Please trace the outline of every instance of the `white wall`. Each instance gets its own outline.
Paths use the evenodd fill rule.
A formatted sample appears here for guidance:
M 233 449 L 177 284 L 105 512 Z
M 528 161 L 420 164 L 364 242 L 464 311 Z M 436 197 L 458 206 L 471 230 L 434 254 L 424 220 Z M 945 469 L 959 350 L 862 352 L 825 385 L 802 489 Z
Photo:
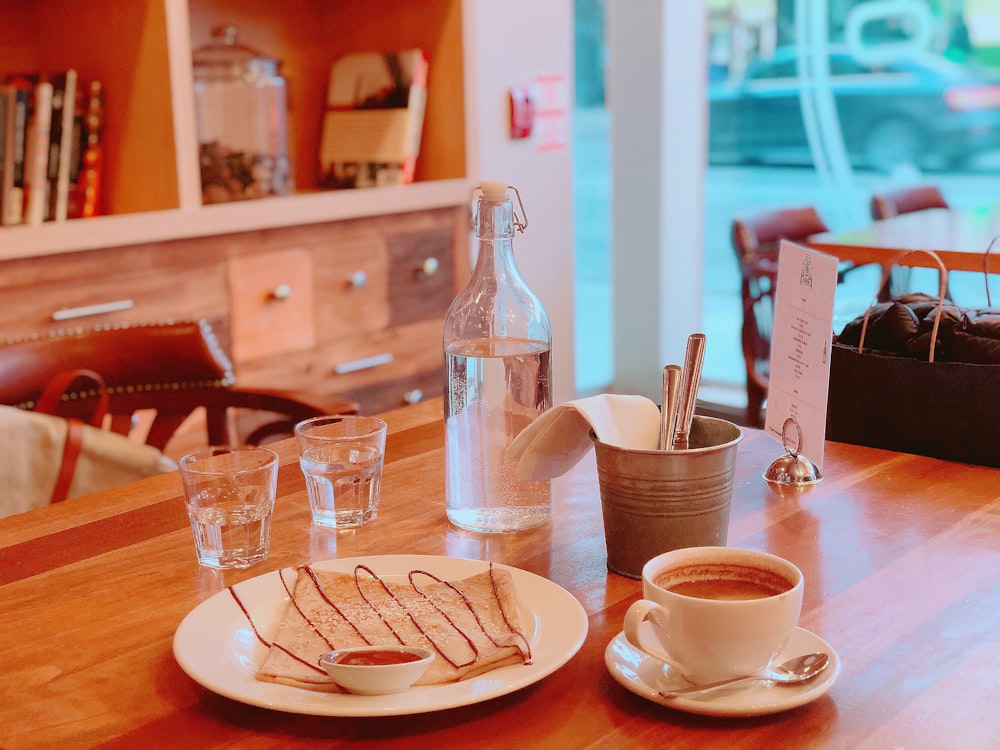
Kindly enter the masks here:
M 472 0 L 464 4 L 465 39 L 475 41 L 464 50 L 469 141 L 469 174 L 474 179 L 503 180 L 519 189 L 529 222 L 527 230 L 514 236 L 514 251 L 521 273 L 547 309 L 553 329 L 553 395 L 555 404 L 574 398 L 574 344 L 572 172 L 569 138 L 573 87 L 573 1 L 567 0 Z M 566 148 L 541 151 L 532 140 L 510 140 L 508 94 L 512 87 L 532 85 L 538 76 L 565 75 L 568 97 Z
M 682 364 L 688 334 L 698 331 L 701 324 L 703 184 L 707 117 L 704 104 L 706 27 L 704 3 L 693 0 L 609 0 L 607 13 L 610 75 L 608 95 L 611 110 L 615 392 L 644 395 L 660 402 L 662 367 L 670 362 Z

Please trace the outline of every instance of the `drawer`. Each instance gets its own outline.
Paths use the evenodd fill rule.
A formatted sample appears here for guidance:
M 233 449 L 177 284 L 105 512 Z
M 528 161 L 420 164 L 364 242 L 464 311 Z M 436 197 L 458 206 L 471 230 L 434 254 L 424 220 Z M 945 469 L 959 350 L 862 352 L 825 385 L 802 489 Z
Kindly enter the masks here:
M 444 367 L 436 369 L 350 391 L 341 395 L 359 404 L 359 412 L 365 414 L 376 414 L 444 395 Z
M 228 315 L 228 300 L 224 265 L 220 262 L 201 266 L 123 274 L 110 273 L 89 278 L 68 280 L 0 291 L 0 308 L 4 311 L 0 335 L 9 336 L 74 326 L 88 327 L 105 323 L 150 322 L 172 319 L 207 318 L 214 321 L 227 319 Z
M 231 331 L 232 355 L 235 362 L 261 358 L 311 348 L 316 342 L 312 254 L 306 249 L 293 248 L 284 250 L 244 255 L 228 260 L 228 284 L 232 314 Z
M 380 383 L 408 377 L 420 372 L 443 369 L 444 360 L 441 341 L 442 327 L 438 319 L 384 330 L 371 334 L 357 335 L 322 344 L 309 352 L 297 352 L 282 356 L 237 363 L 236 368 L 237 380 L 241 385 L 284 389 L 315 393 L 341 394 Z
M 317 333 L 318 341 L 329 342 L 360 333 L 380 331 L 389 325 L 389 281 L 388 258 L 384 244 L 376 235 L 370 234 L 362 237 L 333 239 L 328 246 L 314 247 L 313 251 Z
M 452 232 L 450 226 L 432 229 L 388 235 L 387 240 L 390 268 L 389 291 L 390 325 L 397 325 L 435 318 L 442 320 L 454 296 L 454 253 L 452 243 Z

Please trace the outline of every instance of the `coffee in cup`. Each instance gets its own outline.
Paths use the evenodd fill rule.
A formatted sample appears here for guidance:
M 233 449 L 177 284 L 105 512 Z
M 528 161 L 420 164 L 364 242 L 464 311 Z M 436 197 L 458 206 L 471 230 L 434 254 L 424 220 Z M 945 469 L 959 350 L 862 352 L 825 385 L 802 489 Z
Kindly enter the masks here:
M 796 627 L 801 609 L 803 585 L 802 574 L 795 565 L 779 557 L 751 550 L 722 547 L 697 547 L 676 550 L 659 555 L 646 563 L 642 571 L 643 599 L 633 604 L 626 613 L 624 633 L 632 645 L 676 670 L 693 684 L 704 683 L 752 674 L 767 666 L 782 650 Z
M 736 601 L 764 598 L 780 594 L 791 589 L 793 585 L 785 576 L 759 567 L 739 565 L 710 564 L 683 566 L 668 570 L 657 576 L 654 581 L 656 586 L 677 594 L 703 599 Z

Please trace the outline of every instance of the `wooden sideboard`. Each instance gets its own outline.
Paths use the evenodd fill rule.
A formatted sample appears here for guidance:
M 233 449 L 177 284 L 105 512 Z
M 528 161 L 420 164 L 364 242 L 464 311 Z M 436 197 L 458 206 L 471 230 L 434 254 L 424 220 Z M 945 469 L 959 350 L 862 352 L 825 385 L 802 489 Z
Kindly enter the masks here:
M 358 402 L 363 412 L 374 413 L 441 394 L 443 373 L 441 326 L 447 307 L 468 274 L 468 218 L 462 208 L 443 208 L 382 216 L 9 260 L 0 263 L 0 337 L 15 338 L 59 328 L 200 317 L 209 320 L 233 362 L 239 384 L 346 397 Z

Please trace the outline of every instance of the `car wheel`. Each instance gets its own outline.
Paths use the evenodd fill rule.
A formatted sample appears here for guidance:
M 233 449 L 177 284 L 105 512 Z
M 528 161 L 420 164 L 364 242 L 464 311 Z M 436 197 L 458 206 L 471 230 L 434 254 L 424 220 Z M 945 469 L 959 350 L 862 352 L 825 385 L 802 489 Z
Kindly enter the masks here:
M 867 165 L 871 168 L 881 172 L 888 173 L 899 166 L 910 165 L 919 166 L 924 152 L 925 140 L 922 129 L 918 124 L 910 120 L 898 118 L 892 118 L 876 122 L 869 132 L 865 144 L 864 154 Z

